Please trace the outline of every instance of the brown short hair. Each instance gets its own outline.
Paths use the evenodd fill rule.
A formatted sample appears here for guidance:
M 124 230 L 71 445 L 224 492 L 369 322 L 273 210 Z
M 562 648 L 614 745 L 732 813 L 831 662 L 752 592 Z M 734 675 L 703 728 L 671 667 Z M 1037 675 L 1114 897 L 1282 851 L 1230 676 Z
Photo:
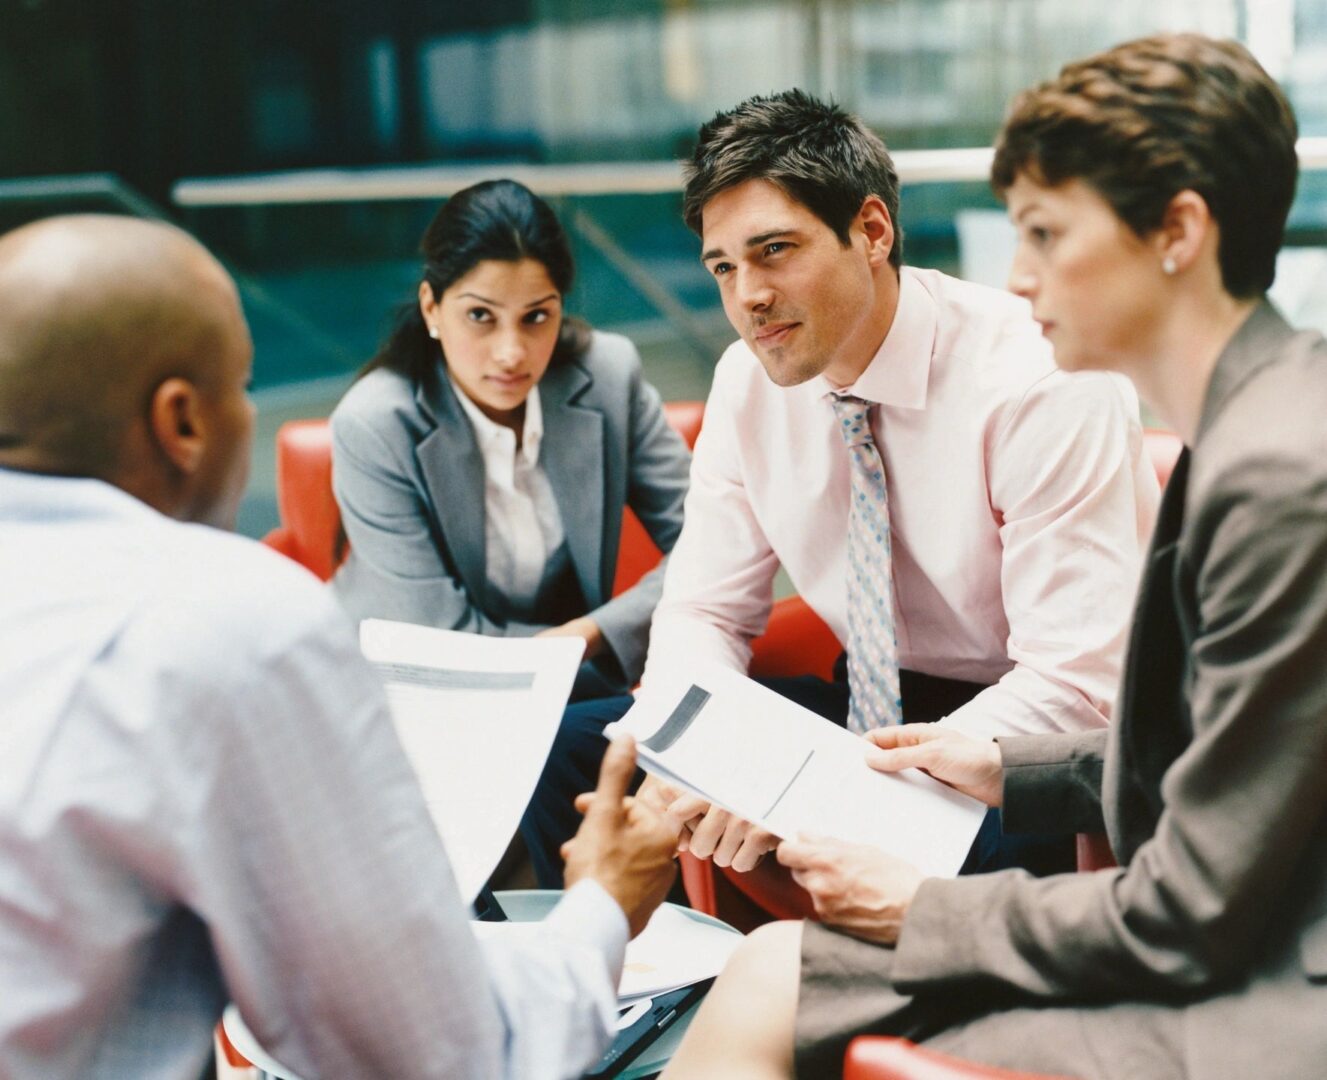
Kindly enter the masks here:
M 704 205 L 723 191 L 751 180 L 767 180 L 813 212 L 847 245 L 850 225 L 868 196 L 877 195 L 884 203 L 893 223 L 895 237 L 888 261 L 897 268 L 902 262 L 903 232 L 898 220 L 899 186 L 896 170 L 883 141 L 854 116 L 831 102 L 825 103 L 797 88 L 773 95 L 752 97 L 727 112 L 719 113 L 700 129 L 697 148 L 685 168 L 684 220 L 700 236 Z
M 1130 42 L 1065 66 L 1057 78 L 1025 91 L 1014 100 L 997 141 L 990 182 L 1000 196 L 1022 175 L 1051 187 L 1077 178 L 1098 192 L 1140 237 L 1158 228 L 1173 196 L 1188 189 L 1203 196 L 1219 229 L 1218 258 L 1224 287 L 1236 298 L 1253 298 L 1270 289 L 1298 174 L 1296 118 L 1283 92 L 1243 45 L 1195 34 L 1158 35 Z

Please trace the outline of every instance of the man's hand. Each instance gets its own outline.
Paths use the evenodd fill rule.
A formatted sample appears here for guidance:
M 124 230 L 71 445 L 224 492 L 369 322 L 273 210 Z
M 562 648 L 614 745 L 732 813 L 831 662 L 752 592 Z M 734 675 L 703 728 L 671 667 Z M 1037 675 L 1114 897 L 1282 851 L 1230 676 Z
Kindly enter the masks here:
M 576 806 L 586 816 L 574 838 L 562 846 L 565 863 L 565 880 L 568 888 L 583 878 L 593 878 L 619 903 L 628 920 L 631 938 L 637 935 L 666 896 L 675 875 L 676 832 L 649 806 L 626 795 L 636 765 L 635 741 L 628 736 L 613 739 L 602 762 L 596 791 L 578 796 Z
M 865 940 L 893 946 L 897 940 L 908 908 L 924 877 L 916 868 L 875 848 L 827 838 L 801 838 L 780 843 L 777 853 L 778 861 L 791 870 L 793 879 L 811 895 L 816 912 L 825 923 Z
M 552 627 L 539 632 L 535 637 L 577 636 L 582 638 L 586 645 L 584 656 L 587 660 L 593 658 L 603 651 L 605 642 L 599 625 L 587 615 L 573 619 L 561 625 Z
M 687 819 L 677 817 L 669 811 L 675 804 L 684 813 L 690 796 L 682 789 L 666 782 L 653 775 L 646 775 L 636 794 L 636 799 L 663 817 L 676 836 L 682 838 Z M 685 850 L 685 846 L 679 846 L 679 850 Z
M 874 729 L 867 733 L 866 761 L 871 768 L 888 773 L 914 767 L 922 770 L 938 780 L 993 807 L 1001 806 L 1003 791 L 1003 766 L 998 744 L 994 741 L 979 741 L 940 725 L 913 723 Z

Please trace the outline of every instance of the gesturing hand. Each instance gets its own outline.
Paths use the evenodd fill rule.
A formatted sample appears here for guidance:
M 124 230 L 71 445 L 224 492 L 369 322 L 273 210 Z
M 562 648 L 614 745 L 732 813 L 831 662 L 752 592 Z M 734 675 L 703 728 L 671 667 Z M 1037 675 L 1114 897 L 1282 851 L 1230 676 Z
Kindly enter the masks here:
M 685 850 L 680 838 L 686 835 L 684 828 L 688 819 L 676 816 L 671 810 L 676 805 L 680 812 L 686 812 L 687 800 L 692 798 L 682 789 L 659 779 L 653 775 L 647 775 L 635 794 L 638 802 L 643 803 L 662 816 L 679 840 L 679 850 Z
M 916 868 L 875 848 L 828 838 L 812 838 L 783 841 L 777 849 L 777 860 L 791 870 L 793 879 L 810 894 L 816 911 L 822 921 L 863 939 L 889 945 L 896 943 L 907 910 L 923 878 Z
M 866 761 L 871 768 L 890 773 L 913 767 L 918 768 L 944 783 L 993 807 L 1001 806 L 1003 790 L 1003 765 L 998 745 L 993 741 L 978 741 L 951 729 L 935 724 L 914 723 L 874 729 L 866 734 Z
M 561 848 L 566 865 L 565 878 L 568 888 L 585 877 L 595 879 L 619 904 L 627 917 L 632 938 L 641 931 L 668 892 L 675 874 L 676 831 L 655 811 L 641 801 L 625 796 L 635 770 L 635 741 L 629 736 L 613 739 L 604 758 L 595 792 L 579 795 L 575 804 L 585 817 L 576 835 Z

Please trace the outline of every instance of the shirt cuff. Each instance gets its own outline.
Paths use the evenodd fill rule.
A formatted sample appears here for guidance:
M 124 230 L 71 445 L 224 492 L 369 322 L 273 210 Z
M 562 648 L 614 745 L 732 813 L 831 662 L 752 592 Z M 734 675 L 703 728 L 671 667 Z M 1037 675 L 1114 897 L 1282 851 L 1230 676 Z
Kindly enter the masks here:
M 1074 734 L 998 738 L 1003 768 L 1003 787 L 1001 816 L 1002 830 L 1007 833 L 1050 833 L 1099 832 L 1104 830 L 1101 792 L 1107 731 L 1101 730 Z
M 582 941 L 600 953 L 605 959 L 614 988 L 620 981 L 629 934 L 629 925 L 622 908 L 596 880 L 587 877 L 571 887 L 544 921 L 544 927 L 564 938 Z

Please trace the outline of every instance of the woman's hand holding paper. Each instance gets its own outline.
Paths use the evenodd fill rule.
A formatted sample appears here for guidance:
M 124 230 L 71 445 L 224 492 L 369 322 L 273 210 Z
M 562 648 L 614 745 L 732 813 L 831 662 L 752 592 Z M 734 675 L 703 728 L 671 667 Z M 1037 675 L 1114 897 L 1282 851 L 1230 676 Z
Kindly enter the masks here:
M 810 894 L 817 914 L 823 922 L 865 940 L 892 946 L 897 940 L 908 908 L 924 876 L 912 865 L 870 846 L 853 844 L 831 838 L 800 837 L 793 841 L 784 841 L 778 847 L 777 860 L 791 870 L 794 881 Z

